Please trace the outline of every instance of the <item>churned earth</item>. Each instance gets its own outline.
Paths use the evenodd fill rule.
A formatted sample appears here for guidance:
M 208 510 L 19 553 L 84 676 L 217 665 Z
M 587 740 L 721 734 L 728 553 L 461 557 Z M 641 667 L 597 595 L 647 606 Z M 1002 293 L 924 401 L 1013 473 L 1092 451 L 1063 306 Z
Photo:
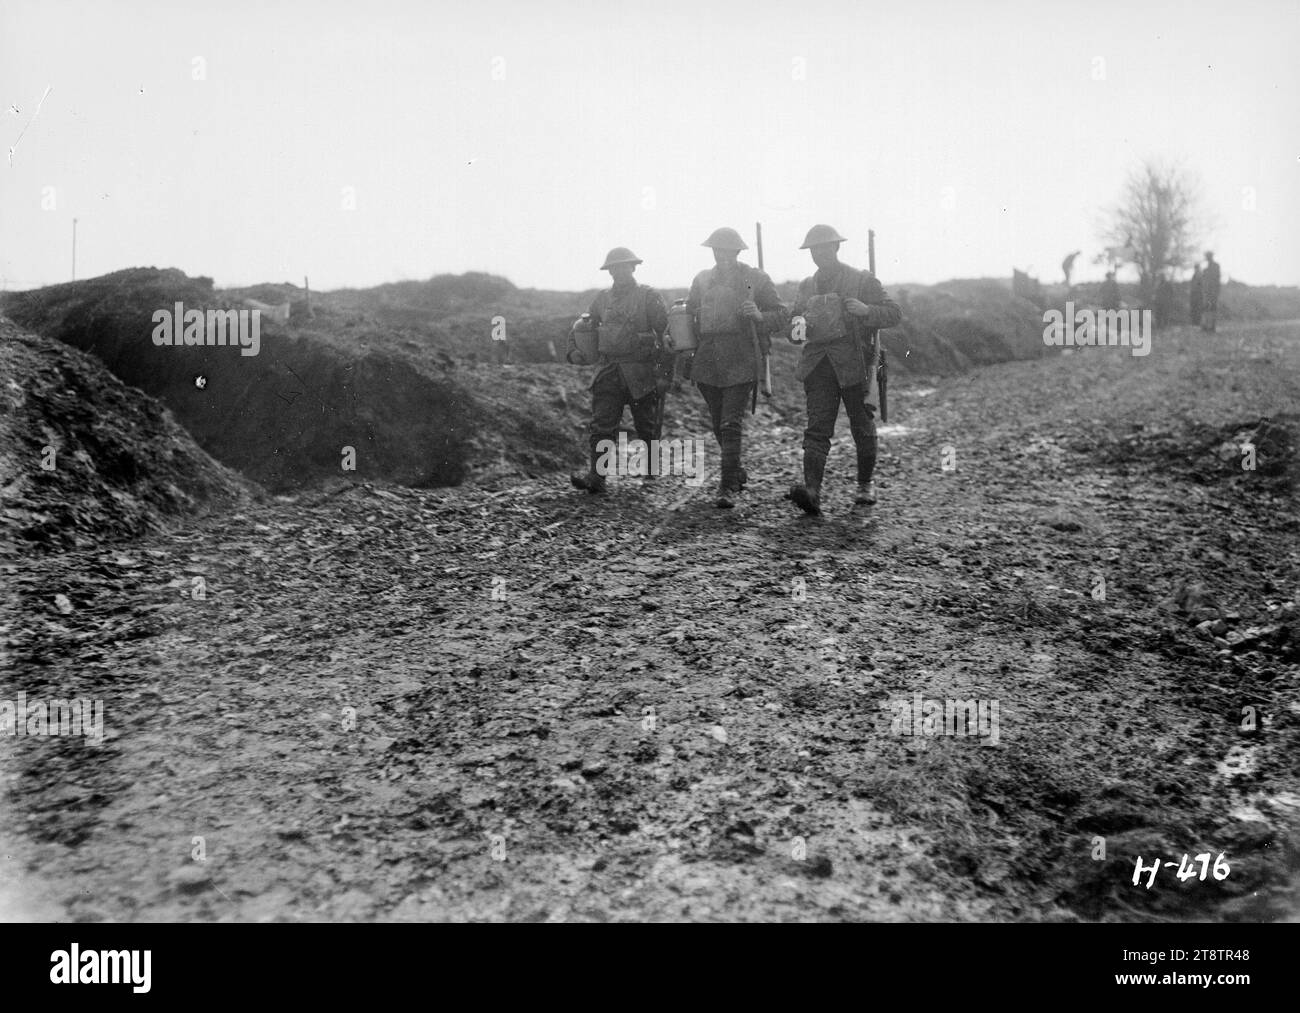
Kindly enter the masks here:
M 1115 347 L 983 368 L 955 378 L 891 389 L 893 425 L 883 430 L 877 507 L 852 510 L 852 450 L 843 420 L 828 471 L 824 518 L 807 519 L 781 497 L 796 471 L 799 414 L 760 406 L 746 445 L 751 486 L 736 511 L 715 510 L 710 493 L 678 476 L 615 479 L 606 499 L 576 493 L 562 476 L 438 491 L 341 482 L 328 491 L 235 506 L 174 532 L 3 564 L 9 609 L 1 699 L 85 697 L 104 701 L 104 740 L 0 736 L 3 917 L 85 920 L 1293 920 L 1299 917 L 1300 811 L 1300 537 L 1300 325 L 1272 323 L 1159 333 L 1147 358 Z M 984 719 L 953 735 L 899 718 L 915 701 L 972 701 Z

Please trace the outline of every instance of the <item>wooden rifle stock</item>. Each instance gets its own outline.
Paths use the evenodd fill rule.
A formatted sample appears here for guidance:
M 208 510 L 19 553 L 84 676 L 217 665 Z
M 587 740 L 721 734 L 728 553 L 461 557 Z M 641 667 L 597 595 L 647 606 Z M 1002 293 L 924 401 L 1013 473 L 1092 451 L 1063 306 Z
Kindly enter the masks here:
M 756 325 L 751 324 L 756 356 L 756 366 L 761 358 L 761 370 L 756 371 L 756 387 L 760 387 L 764 396 L 770 398 L 773 391 L 771 375 L 770 357 L 762 352 L 761 345 L 758 338 Z M 756 247 L 759 271 L 764 271 L 764 265 L 761 221 L 756 223 Z M 755 392 L 754 402 L 752 408 L 756 410 L 757 397 Z M 750 298 L 753 299 L 752 285 L 750 291 Z
M 869 397 L 871 381 L 875 381 L 878 391 L 879 413 L 881 421 L 887 423 L 887 366 L 878 328 L 872 328 L 870 332 L 871 352 L 870 371 L 865 371 L 865 396 Z M 876 274 L 875 239 L 874 230 L 868 230 L 868 256 L 870 272 L 874 278 Z

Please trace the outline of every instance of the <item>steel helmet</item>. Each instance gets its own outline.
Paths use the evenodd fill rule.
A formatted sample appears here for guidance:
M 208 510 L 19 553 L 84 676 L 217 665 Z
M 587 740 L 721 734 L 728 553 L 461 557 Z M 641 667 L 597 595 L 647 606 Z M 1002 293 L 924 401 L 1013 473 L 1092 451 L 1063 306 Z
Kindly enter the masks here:
M 643 261 L 634 254 L 630 249 L 623 247 L 618 247 L 609 251 L 600 269 L 605 270 L 616 264 L 625 263 L 639 264 Z
M 728 227 L 723 227 L 715 230 L 701 245 L 709 248 L 739 251 L 748 249 L 747 245 L 736 230 Z
M 800 249 L 807 249 L 814 246 L 833 242 L 838 243 L 847 241 L 833 227 L 823 224 L 813 226 L 808 232 Z

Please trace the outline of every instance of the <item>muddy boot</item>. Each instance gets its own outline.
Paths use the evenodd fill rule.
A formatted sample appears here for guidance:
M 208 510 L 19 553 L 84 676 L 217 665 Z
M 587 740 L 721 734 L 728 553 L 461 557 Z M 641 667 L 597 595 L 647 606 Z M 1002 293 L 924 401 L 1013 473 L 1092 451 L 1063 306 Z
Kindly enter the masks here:
M 606 493 L 606 482 L 604 477 L 592 472 L 584 473 L 580 471 L 570 474 L 571 484 L 576 488 L 595 495 L 602 495 Z
M 721 473 L 719 490 L 715 505 L 720 508 L 730 508 L 734 506 L 747 478 L 744 469 L 740 467 L 741 433 L 724 430 L 720 439 L 721 457 Z
M 804 458 L 804 480 L 802 484 L 793 486 L 788 497 L 809 515 L 820 515 L 820 493 L 825 460 L 805 453 Z
M 742 437 L 740 432 L 724 429 L 720 437 L 721 467 L 719 501 L 728 496 L 734 501 L 745 483 L 747 476 L 740 465 Z M 726 504 L 732 506 L 735 502 Z
M 859 445 L 857 453 L 857 478 L 858 486 L 854 505 L 865 506 L 875 504 L 877 498 L 873 478 L 877 457 L 877 441 L 874 424 L 863 443 Z
M 738 490 L 743 492 L 748 482 L 748 476 L 746 468 L 741 467 L 738 472 L 738 476 L 737 480 L 738 484 Z
M 578 471 L 570 474 L 571 484 L 576 488 L 594 495 L 602 495 L 606 493 L 606 478 L 598 473 L 596 465 L 598 459 L 598 455 L 593 448 L 590 458 L 589 470 L 585 473 Z

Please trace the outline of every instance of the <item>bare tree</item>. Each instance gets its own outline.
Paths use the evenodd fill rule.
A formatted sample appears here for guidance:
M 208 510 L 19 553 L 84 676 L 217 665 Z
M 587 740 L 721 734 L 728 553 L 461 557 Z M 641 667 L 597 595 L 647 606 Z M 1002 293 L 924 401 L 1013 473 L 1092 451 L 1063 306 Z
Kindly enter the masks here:
M 1171 268 L 1180 268 L 1193 262 L 1198 249 L 1198 196 L 1195 183 L 1183 169 L 1156 161 L 1148 160 L 1132 173 L 1126 182 L 1119 202 L 1105 214 L 1101 235 L 1109 249 L 1120 250 L 1124 260 L 1134 263 L 1139 273 L 1140 291 L 1143 301 L 1150 301 L 1160 274 Z

